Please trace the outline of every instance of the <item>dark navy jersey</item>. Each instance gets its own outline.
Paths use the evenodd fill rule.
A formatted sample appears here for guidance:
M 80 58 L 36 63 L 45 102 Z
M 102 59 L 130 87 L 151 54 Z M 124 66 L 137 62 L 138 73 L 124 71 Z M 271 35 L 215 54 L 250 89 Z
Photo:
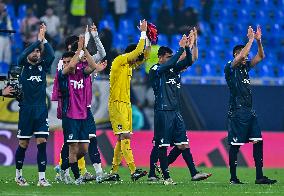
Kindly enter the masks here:
M 155 103 L 154 110 L 180 110 L 180 97 L 181 79 L 180 72 L 185 69 L 192 64 L 192 57 L 189 48 L 186 48 L 186 59 L 177 63 L 178 60 L 184 50 L 183 48 L 180 48 L 176 54 L 164 64 L 157 64 L 152 66 L 149 72 L 149 78 L 154 92 L 155 98 Z
M 46 75 L 49 70 L 54 58 L 54 52 L 50 45 L 47 43 L 44 44 L 44 51 L 42 56 L 40 62 L 34 65 L 30 64 L 27 60 L 27 56 L 36 48 L 42 43 L 38 41 L 27 48 L 20 56 L 18 60 L 19 66 L 23 66 L 22 73 L 20 77 L 20 84 L 22 85 L 23 93 L 23 99 L 19 101 L 19 105 L 40 106 L 46 106 Z
M 247 61 L 245 65 L 240 64 L 235 67 L 232 67 L 232 61 L 229 61 L 225 67 L 225 76 L 230 92 L 230 100 L 229 102 L 230 106 L 229 110 L 233 110 L 237 108 L 246 107 L 251 108 L 252 106 L 252 96 L 251 92 L 249 74 L 248 74 L 251 69 L 251 62 Z
M 68 109 L 69 99 L 68 82 L 68 75 L 64 75 L 62 72 L 62 71 L 61 69 L 58 73 L 58 76 L 59 86 L 62 96 L 62 113 L 63 117 L 66 117 L 66 114 Z

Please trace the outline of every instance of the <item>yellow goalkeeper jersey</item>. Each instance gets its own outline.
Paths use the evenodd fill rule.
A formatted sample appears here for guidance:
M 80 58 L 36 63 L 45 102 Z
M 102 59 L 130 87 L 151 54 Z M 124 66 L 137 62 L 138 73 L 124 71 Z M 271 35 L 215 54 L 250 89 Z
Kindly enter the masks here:
M 137 45 L 136 49 L 129 53 L 126 53 L 118 56 L 113 60 L 110 73 L 110 91 L 109 102 L 119 101 L 120 102 L 130 103 L 130 83 L 132 75 L 132 69 L 140 65 L 145 61 L 146 57 L 146 55 L 144 56 L 144 60 L 141 62 L 135 62 L 139 55 L 143 53 L 145 48 L 145 39 L 140 39 Z

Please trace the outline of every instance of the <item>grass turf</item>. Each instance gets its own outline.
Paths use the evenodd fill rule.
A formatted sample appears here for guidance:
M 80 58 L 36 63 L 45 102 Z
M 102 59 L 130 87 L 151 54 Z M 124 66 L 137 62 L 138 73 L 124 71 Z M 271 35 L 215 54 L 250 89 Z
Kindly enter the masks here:
M 23 172 L 24 176 L 31 185 L 28 187 L 19 187 L 14 181 L 15 171 L 15 167 L 10 167 L 0 166 L 0 195 L 81 195 L 150 195 L 164 195 L 176 195 L 180 196 L 191 195 L 241 195 L 259 195 L 263 194 L 268 195 L 284 195 L 284 169 L 266 169 L 264 174 L 273 179 L 277 179 L 278 183 L 274 185 L 254 185 L 255 173 L 254 169 L 242 168 L 238 168 L 238 175 L 241 180 L 247 184 L 241 185 L 229 185 L 228 181 L 229 177 L 227 168 L 201 168 L 205 172 L 210 172 L 214 175 L 205 181 L 197 182 L 192 182 L 187 169 L 183 168 L 170 168 L 171 176 L 178 184 L 174 186 L 167 186 L 157 183 L 148 183 L 145 178 L 135 182 L 131 182 L 128 168 L 120 168 L 120 175 L 123 181 L 116 183 L 109 183 L 97 184 L 94 182 L 90 182 L 84 185 L 79 186 L 59 184 L 54 181 L 55 173 L 52 166 L 47 168 L 47 177 L 52 184 L 52 187 L 36 187 L 38 177 L 37 174 L 37 166 L 25 166 Z M 88 168 L 89 171 L 94 171 L 92 168 Z

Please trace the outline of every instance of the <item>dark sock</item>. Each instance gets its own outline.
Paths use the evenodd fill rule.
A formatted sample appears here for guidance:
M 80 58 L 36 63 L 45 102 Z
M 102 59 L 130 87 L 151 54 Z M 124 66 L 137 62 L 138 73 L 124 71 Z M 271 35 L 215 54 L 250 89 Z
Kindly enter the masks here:
M 23 165 L 23 164 L 25 157 L 26 148 L 21 148 L 23 147 L 19 146 L 18 147 L 15 154 L 15 159 L 16 169 L 22 169 Z
M 168 156 L 168 163 L 169 165 L 173 163 L 178 157 L 182 152 L 182 150 L 180 150 L 176 145 L 170 152 Z
M 166 179 L 170 178 L 168 167 L 167 149 L 166 147 L 159 147 L 159 157 L 160 165 L 163 175 L 164 179 Z
M 230 170 L 231 180 L 233 180 L 237 179 L 236 171 L 237 165 L 237 155 L 239 151 L 240 146 L 236 145 L 231 145 L 229 151 L 229 162 Z
M 101 163 L 100 155 L 97 144 L 97 139 L 98 138 L 94 137 L 90 139 L 90 141 L 88 149 L 90 159 L 92 163 L 92 164 L 97 163 Z
M 74 162 L 76 163 L 70 163 L 70 166 L 73 173 L 75 179 L 78 179 L 80 176 L 78 164 L 78 162 Z
M 256 171 L 256 179 L 261 179 L 263 177 L 263 173 L 262 169 L 263 165 L 263 141 L 259 141 L 258 143 L 254 144 L 253 145 L 253 155 L 255 163 Z
M 156 146 L 154 145 L 151 152 L 150 159 L 150 168 L 149 175 L 147 176 L 152 177 L 155 175 L 155 163 L 159 162 L 158 161 L 158 157 L 159 159 L 158 154 L 159 150 L 158 146 Z
M 61 165 L 61 169 L 64 170 L 68 169 L 70 167 L 69 162 L 69 147 L 67 143 L 64 143 L 63 147 L 62 145 L 61 154 L 62 163 Z
M 38 150 L 37 155 L 37 157 L 38 171 L 41 172 L 45 172 L 46 168 L 47 161 L 46 148 L 46 142 L 42 143 L 37 145 Z
M 195 167 L 195 166 L 191 152 L 190 153 L 190 148 L 186 148 L 185 150 L 182 150 L 182 154 L 183 158 L 185 161 L 187 165 L 192 177 L 196 175 L 198 172 Z

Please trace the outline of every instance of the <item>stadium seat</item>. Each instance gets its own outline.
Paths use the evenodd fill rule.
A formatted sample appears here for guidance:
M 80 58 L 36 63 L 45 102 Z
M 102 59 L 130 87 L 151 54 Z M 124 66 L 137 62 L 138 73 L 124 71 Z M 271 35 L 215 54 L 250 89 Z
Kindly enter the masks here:
M 14 6 L 10 4 L 8 4 L 7 3 L 6 8 L 8 15 L 12 21 L 16 19 L 15 10 L 14 11 Z
M 113 43 L 113 45 L 117 48 L 121 50 L 123 49 L 123 50 L 127 47 L 128 43 L 128 38 L 124 37 L 126 36 L 120 33 L 116 33 L 114 36 Z
M 178 34 L 177 35 L 173 35 L 172 37 L 171 44 L 171 48 L 175 51 L 177 51 L 179 47 L 179 40 L 180 40 L 182 36 Z
M 159 34 L 158 39 L 158 45 L 163 46 L 168 46 L 169 44 L 167 35 L 161 34 Z
M 204 66 L 203 71 L 203 76 L 216 76 L 216 70 L 215 66 L 214 66 L 211 64 L 207 63 L 202 66 Z
M 105 20 L 101 20 L 99 23 L 99 29 L 100 31 L 105 28 L 108 28 L 115 32 L 116 30 L 115 31 L 115 26 L 113 20 L 111 19 L 103 19 Z
M 25 5 L 20 5 L 18 9 L 18 17 L 19 19 L 23 19 L 26 15 L 27 5 L 23 4 Z
M 134 34 L 135 31 L 134 26 L 133 20 L 129 19 L 121 19 L 119 23 L 119 32 L 125 35 L 130 35 Z
M 0 62 L 0 74 L 7 75 L 9 69 L 9 65 L 8 64 L 4 62 Z

